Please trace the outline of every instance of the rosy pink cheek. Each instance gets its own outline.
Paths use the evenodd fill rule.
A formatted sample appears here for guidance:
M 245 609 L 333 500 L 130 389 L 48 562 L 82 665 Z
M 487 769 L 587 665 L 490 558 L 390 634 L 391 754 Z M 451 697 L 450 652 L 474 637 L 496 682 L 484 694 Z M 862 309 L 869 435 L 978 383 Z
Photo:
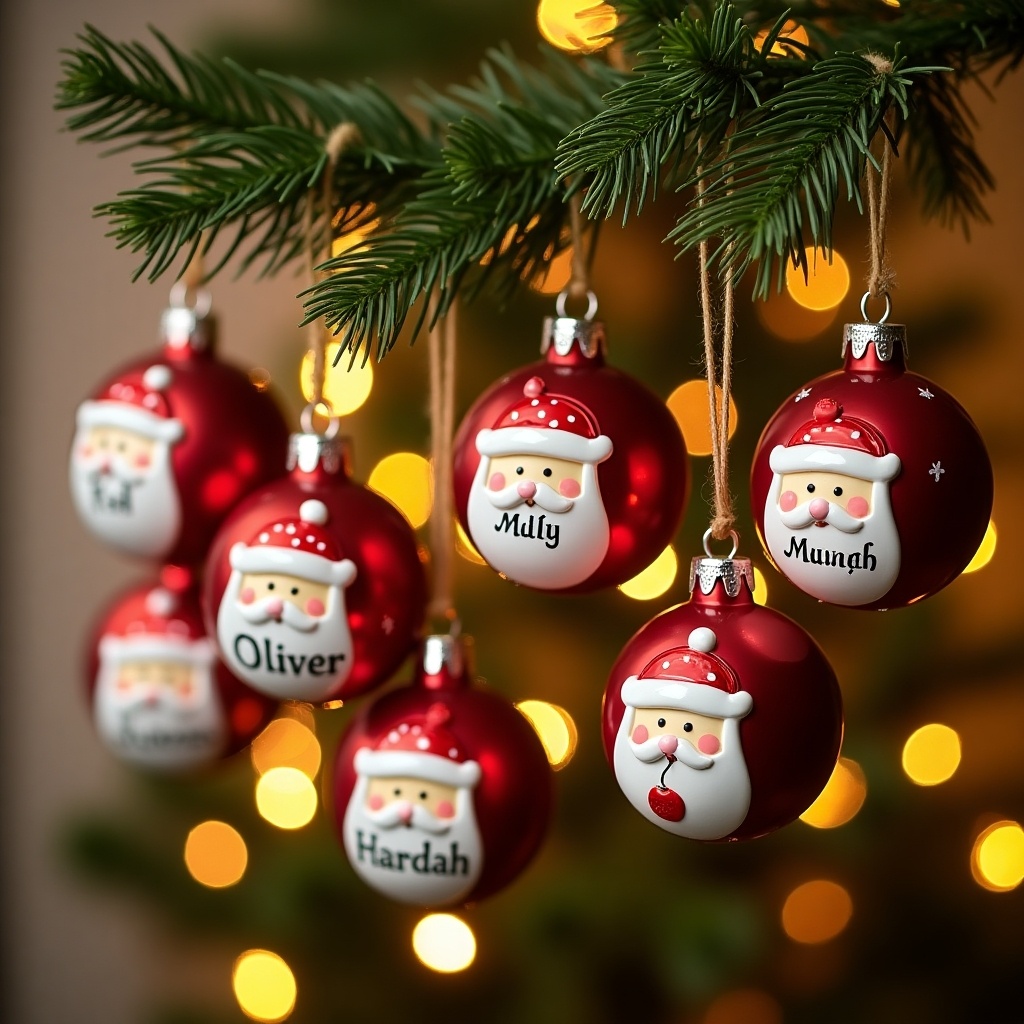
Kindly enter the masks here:
M 368 807 L 372 810 L 376 811 L 382 808 L 384 803 L 383 799 L 379 794 L 370 795 L 368 802 Z
M 634 730 L 632 736 L 633 743 L 643 743 L 647 741 L 649 737 L 647 726 L 639 725 Z
M 849 501 L 847 505 L 847 512 L 852 516 L 859 518 L 863 518 L 867 516 L 870 510 L 868 502 L 863 497 L 857 496 L 853 496 Z
M 81 457 L 86 458 L 91 457 L 93 453 L 94 449 L 89 445 L 85 445 L 80 448 L 80 453 Z
M 567 478 L 560 481 L 558 485 L 558 490 L 561 495 L 568 498 L 575 498 L 579 496 L 581 492 L 581 487 L 578 481 L 571 478 Z
M 490 477 L 488 485 L 489 489 L 496 491 L 501 490 L 506 486 L 506 480 L 504 474 L 497 472 Z
M 132 684 L 130 680 L 122 677 L 117 680 L 117 686 L 118 690 L 123 692 L 128 690 L 131 688 Z
M 250 587 L 247 587 L 240 592 L 240 601 L 245 604 L 250 604 L 254 601 L 255 597 L 254 589 Z
M 325 609 L 325 605 L 319 598 L 310 598 L 306 604 L 306 609 L 307 613 L 313 616 L 323 616 Z
M 786 491 L 780 496 L 779 503 L 780 508 L 785 512 L 789 512 L 795 508 L 797 504 L 797 496 L 795 492 L 791 491 Z
M 719 739 L 712 734 L 704 734 L 698 740 L 697 746 L 699 751 L 707 755 L 712 755 L 716 753 L 720 750 L 721 746 Z
M 149 467 L 151 461 L 149 454 L 145 453 L 139 453 L 134 460 L 134 464 L 141 468 Z
M 453 818 L 455 813 L 452 803 L 447 800 L 441 800 L 436 807 L 436 816 L 440 818 Z

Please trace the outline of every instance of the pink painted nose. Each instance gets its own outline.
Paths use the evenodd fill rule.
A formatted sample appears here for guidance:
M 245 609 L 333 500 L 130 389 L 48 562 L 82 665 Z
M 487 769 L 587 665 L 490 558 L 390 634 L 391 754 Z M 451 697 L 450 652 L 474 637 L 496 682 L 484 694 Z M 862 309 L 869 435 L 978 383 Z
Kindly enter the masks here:
M 274 618 L 280 620 L 283 610 L 283 601 L 279 598 L 273 598 L 268 600 L 265 607 L 268 613 Z
M 667 755 L 673 754 L 676 750 L 678 746 L 678 739 L 672 735 L 664 735 L 658 741 L 658 746 L 661 751 Z
M 809 514 L 816 520 L 821 521 L 827 518 L 829 511 L 829 504 L 825 499 L 817 498 L 811 501 L 808 507 Z
M 525 481 L 517 484 L 517 492 L 520 497 L 529 500 L 535 496 L 537 489 L 536 484 L 531 481 Z
M 412 804 L 406 801 L 402 801 L 397 808 L 402 822 L 406 825 L 412 824 L 411 823 L 413 812 Z

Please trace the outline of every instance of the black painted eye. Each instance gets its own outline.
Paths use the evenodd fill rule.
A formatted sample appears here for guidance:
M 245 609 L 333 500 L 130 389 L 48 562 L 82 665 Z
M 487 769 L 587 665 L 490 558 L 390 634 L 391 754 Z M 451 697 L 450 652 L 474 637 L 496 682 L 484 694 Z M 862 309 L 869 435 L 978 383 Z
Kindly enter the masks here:
M 659 728 L 664 728 L 666 725 L 666 718 L 660 718 L 656 721 Z
M 810 493 L 814 493 L 815 489 L 815 485 L 812 483 L 807 485 L 806 490 Z
M 299 588 L 297 587 L 292 587 L 290 591 L 291 595 L 297 595 L 299 592 Z
M 428 793 L 425 791 L 421 791 L 419 795 L 420 799 L 423 800 L 427 800 L 428 798 Z
M 524 473 L 524 469 L 521 465 L 515 469 L 517 470 L 516 471 L 517 475 L 521 475 Z
M 121 452 L 125 451 L 127 446 L 126 442 L 122 441 L 117 444 L 117 450 Z
M 693 731 L 693 724 L 689 722 L 685 722 L 683 726 L 683 731 L 688 733 Z
M 551 468 L 545 468 L 543 471 L 543 475 L 546 477 L 551 477 L 552 473 L 553 472 Z
M 396 796 L 400 796 L 402 791 L 401 788 L 396 787 L 393 791 L 393 795 Z
M 833 489 L 833 493 L 836 497 L 843 495 L 843 488 L 838 486 Z
M 276 585 L 274 582 L 268 582 L 267 587 L 268 590 L 274 590 Z

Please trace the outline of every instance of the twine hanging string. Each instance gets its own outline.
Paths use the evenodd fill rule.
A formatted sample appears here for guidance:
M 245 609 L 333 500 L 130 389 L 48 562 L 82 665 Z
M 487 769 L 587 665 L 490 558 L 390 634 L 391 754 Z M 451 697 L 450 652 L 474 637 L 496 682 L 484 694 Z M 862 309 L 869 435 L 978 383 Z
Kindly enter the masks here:
M 591 291 L 588 264 L 590 254 L 585 251 L 583 240 L 583 224 L 580 193 L 576 191 L 569 200 L 571 243 L 572 247 L 571 275 L 567 288 L 570 297 L 574 299 L 586 298 Z
M 870 240 L 870 268 L 866 283 L 867 293 L 872 299 L 887 298 L 895 286 L 895 273 L 888 261 L 886 249 L 886 236 L 891 174 L 891 147 L 886 136 L 887 132 L 882 130 L 882 145 L 881 172 L 870 159 L 865 160 L 865 181 L 868 205 Z M 892 63 L 888 58 L 877 54 L 866 54 L 864 59 L 868 61 L 880 76 L 892 72 Z M 891 131 L 892 120 L 889 112 L 884 120 Z
M 433 483 L 433 503 L 430 524 L 433 570 L 433 585 L 428 614 L 430 621 L 445 620 L 452 631 L 457 629 L 453 592 L 455 548 L 455 535 L 452 505 L 452 472 L 455 390 L 456 350 L 456 305 L 454 299 L 445 314 L 435 319 L 428 335 L 429 379 L 429 413 L 431 425 L 431 456 Z
M 314 189 L 309 189 L 305 210 L 305 233 L 308 243 L 309 276 L 313 284 L 317 283 L 320 277 L 316 267 L 331 257 L 333 245 L 333 223 L 335 202 L 334 179 L 337 165 L 345 148 L 358 142 L 360 138 L 358 127 L 350 122 L 343 122 L 332 130 L 325 143 L 326 159 L 321 179 L 320 202 L 323 213 L 323 223 L 319 233 L 314 231 L 317 197 Z M 309 406 L 313 413 L 321 406 L 333 415 L 323 393 L 326 375 L 326 348 L 332 336 L 326 325 L 326 321 L 321 318 L 310 325 L 310 348 L 314 357 L 311 379 Z

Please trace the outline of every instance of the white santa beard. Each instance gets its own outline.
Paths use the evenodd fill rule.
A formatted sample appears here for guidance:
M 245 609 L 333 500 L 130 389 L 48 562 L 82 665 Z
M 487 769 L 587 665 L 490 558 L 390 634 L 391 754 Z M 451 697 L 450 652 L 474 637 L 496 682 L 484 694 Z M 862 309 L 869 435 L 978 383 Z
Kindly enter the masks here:
M 445 906 L 463 901 L 476 885 L 483 867 L 483 843 L 476 823 L 471 790 L 465 786 L 456 791 L 455 814 L 447 831 L 439 835 L 403 825 L 383 827 L 372 821 L 366 810 L 366 797 L 369 781 L 367 776 L 359 775 L 348 804 L 343 823 L 343 842 L 350 864 L 364 882 L 388 897 L 402 902 L 426 906 Z
M 608 520 L 599 491 L 596 466 L 592 463 L 583 463 L 582 492 L 567 512 L 553 513 L 523 504 L 506 510 L 496 509 L 487 498 L 488 458 L 482 457 L 469 496 L 467 515 L 470 536 L 477 550 L 490 566 L 517 583 L 540 589 L 563 589 L 582 583 L 600 567 L 607 553 L 610 533 Z
M 858 606 L 879 600 L 891 589 L 899 574 L 901 559 L 900 539 L 892 513 L 888 482 L 876 481 L 872 484 L 871 513 L 863 519 L 861 528 L 852 534 L 827 525 L 823 527 L 813 525 L 795 530 L 784 525 L 780 519 L 778 503 L 782 476 L 775 474 L 766 501 L 764 513 L 764 533 L 766 545 L 780 571 L 804 592 L 820 600 L 844 606 Z
M 226 724 L 220 702 L 208 668 L 193 669 L 193 691 L 186 706 L 169 694 L 162 693 L 154 706 L 140 703 L 145 686 L 133 687 L 133 692 L 126 697 L 118 689 L 119 665 L 112 661 L 101 664 L 94 693 L 93 709 L 96 728 L 107 747 L 121 759 L 148 769 L 170 771 L 191 769 L 214 760 L 224 752 L 227 738 Z
M 690 768 L 678 761 L 672 764 L 665 775 L 665 786 L 679 794 L 684 804 L 684 817 L 679 821 L 670 821 L 655 814 L 649 803 L 649 791 L 661 784 L 661 777 L 668 763 L 665 757 L 653 763 L 640 761 L 629 747 L 629 737 L 633 720 L 633 708 L 626 707 L 617 735 L 613 755 L 614 773 L 622 791 L 637 811 L 660 828 L 683 837 L 700 840 L 717 840 L 729 835 L 742 824 L 749 810 L 751 794 L 750 781 L 740 743 L 739 718 L 723 719 L 722 750 L 713 757 L 711 766 L 701 769 Z M 681 744 L 689 741 L 681 738 Z
M 249 622 L 242 613 L 239 596 L 242 572 L 233 570 L 220 604 L 217 621 L 217 640 L 222 656 L 234 674 L 262 693 L 281 700 L 297 700 L 317 703 L 331 699 L 345 683 L 352 669 L 353 647 L 342 588 L 333 585 L 328 591 L 325 614 L 318 618 L 315 628 L 307 631 L 294 628 L 286 623 L 272 620 L 259 624 Z
M 100 460 L 86 459 L 78 453 L 84 437 L 80 430 L 73 443 L 70 464 L 70 484 L 75 507 L 83 523 L 106 544 L 130 554 L 147 557 L 161 557 L 171 550 L 179 535 L 182 517 L 180 500 L 173 473 L 170 444 L 162 441 L 154 443 L 150 465 L 144 469 L 127 467 L 119 460 L 111 460 L 111 473 L 99 473 Z

